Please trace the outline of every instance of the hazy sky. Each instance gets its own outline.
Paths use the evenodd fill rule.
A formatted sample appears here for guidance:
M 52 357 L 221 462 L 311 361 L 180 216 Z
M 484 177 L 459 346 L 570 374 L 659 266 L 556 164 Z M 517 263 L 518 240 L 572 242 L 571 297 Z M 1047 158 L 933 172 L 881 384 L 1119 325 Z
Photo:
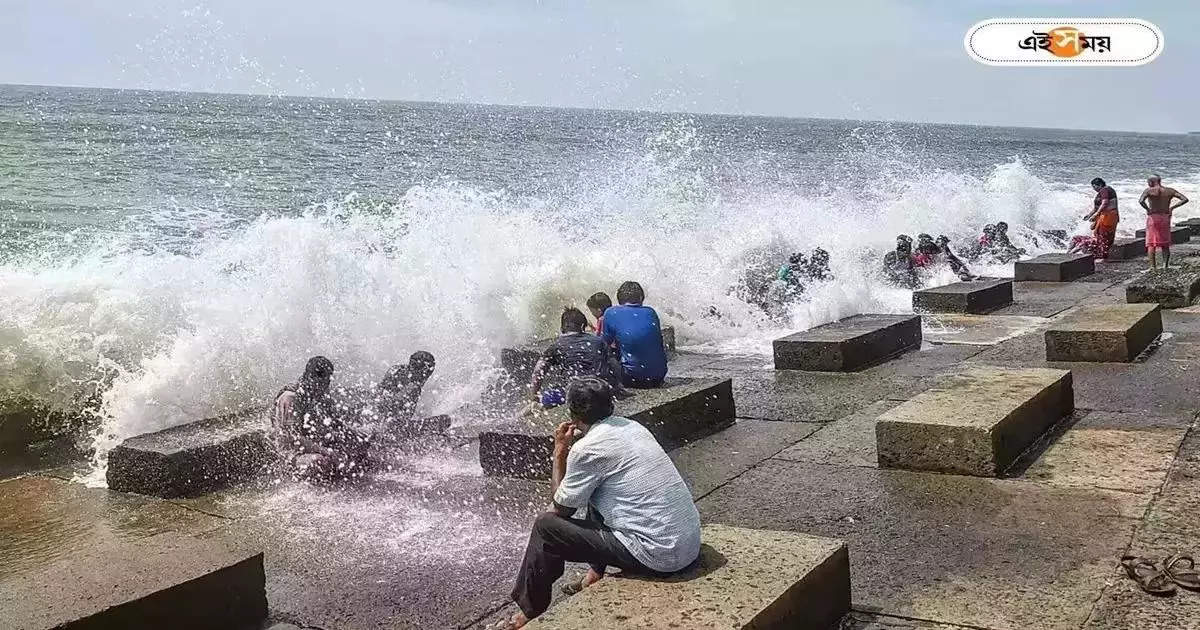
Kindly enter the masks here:
M 0 0 L 0 24 L 9 25 L 0 41 L 0 82 L 596 107 L 1161 131 L 1200 130 L 1200 40 L 1200 4 L 1194 0 L 1066 0 L 1035 2 L 986 0 L 615 0 L 543 2 L 512 0 L 154 0 Z M 1151 65 L 1134 68 L 999 68 L 980 65 L 966 57 L 961 41 L 968 27 L 982 18 L 1035 17 L 1139 17 L 1159 24 L 1167 40 L 1163 54 Z

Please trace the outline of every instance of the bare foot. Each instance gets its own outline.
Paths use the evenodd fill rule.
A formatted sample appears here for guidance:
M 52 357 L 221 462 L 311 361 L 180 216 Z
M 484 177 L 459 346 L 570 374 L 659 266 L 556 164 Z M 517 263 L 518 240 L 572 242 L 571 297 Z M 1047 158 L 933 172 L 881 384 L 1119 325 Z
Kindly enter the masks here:
M 598 573 L 590 567 L 581 582 L 581 586 L 585 588 L 599 581 L 604 577 L 604 573 Z
M 487 626 L 484 630 L 516 630 L 525 626 L 529 621 L 523 613 L 519 611 L 509 620 L 503 620 Z

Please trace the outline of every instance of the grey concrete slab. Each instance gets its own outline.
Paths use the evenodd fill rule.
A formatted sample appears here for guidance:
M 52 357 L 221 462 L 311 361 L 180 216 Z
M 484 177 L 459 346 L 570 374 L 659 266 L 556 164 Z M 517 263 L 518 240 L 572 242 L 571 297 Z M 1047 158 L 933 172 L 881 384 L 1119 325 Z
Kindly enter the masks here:
M 903 401 L 877 401 L 857 412 L 824 425 L 818 431 L 779 453 L 776 458 L 785 460 L 839 466 L 878 467 L 875 431 L 875 425 L 879 416 Z
M 1103 362 L 1131 362 L 1160 336 L 1163 330 L 1160 310 L 1157 304 L 1106 304 L 1081 306 L 1071 310 L 1049 327 L 1045 333 L 1047 361 L 1073 362 L 1080 361 Z
M 531 630 L 592 630 L 596 628 L 654 628 L 675 627 L 702 630 L 784 630 L 828 630 L 849 612 L 850 595 L 849 569 L 845 544 L 840 541 L 794 533 L 711 525 L 702 528 L 703 547 L 697 567 L 667 579 L 637 579 L 607 578 L 554 607 L 525 627 Z
M 1190 416 L 1163 418 L 1134 413 L 1097 412 L 1087 413 L 1055 440 L 1023 474 L 1022 479 L 1044 482 L 1060 486 L 1107 489 L 1143 494 L 1147 503 L 1162 486 L 1191 420 Z
M 1180 266 L 1169 269 L 1158 269 L 1150 271 L 1135 278 L 1126 285 L 1126 302 L 1131 303 L 1156 303 L 1165 308 L 1184 308 L 1190 306 L 1200 293 L 1200 269 L 1189 266 Z
M 1026 482 L 849 467 L 833 467 L 772 460 L 754 469 L 699 502 L 703 521 L 796 531 L 846 540 L 850 550 L 855 609 L 976 627 L 1019 630 L 1030 628 L 1074 630 L 1082 625 L 1122 549 L 1128 542 L 1141 508 L 1129 493 L 1059 488 Z
M 237 488 L 223 493 L 222 510 L 239 515 L 236 521 L 204 535 L 238 549 L 257 546 L 265 550 L 267 590 L 273 616 L 306 626 L 344 630 L 374 630 L 378 628 L 457 628 L 489 614 L 506 603 L 533 519 L 549 506 L 550 496 L 547 484 L 524 480 L 485 478 L 442 469 L 436 458 L 423 476 L 404 471 L 361 487 L 321 488 L 288 482 L 262 489 Z
M 732 385 L 730 379 L 683 378 L 671 377 L 659 388 L 636 390 L 631 398 L 616 401 L 615 415 L 626 417 L 645 425 L 667 451 L 693 438 L 714 433 L 734 423 L 735 415 Z M 550 457 L 553 446 L 552 434 L 558 425 L 569 420 L 566 405 L 547 410 L 539 410 L 499 426 L 493 426 L 479 435 L 480 464 L 487 475 L 537 479 L 548 479 L 550 475 Z
M 1074 410 L 1071 372 L 1057 369 L 974 366 L 944 379 L 932 388 L 881 415 L 875 426 L 879 466 L 985 476 L 1000 476 L 1051 427 Z
M 921 313 L 963 313 L 982 314 L 994 311 L 1013 303 L 1013 284 L 1011 279 L 982 278 L 974 281 L 958 282 L 942 286 L 922 289 L 913 292 L 912 301 L 914 311 Z
M 1095 269 L 1094 258 L 1089 254 L 1048 253 L 1026 260 L 1014 262 L 1014 281 L 1068 282 L 1094 273 Z
M 971 364 L 1069 368 L 1073 375 L 1077 406 L 1095 410 L 1126 412 L 1133 410 L 1156 416 L 1170 416 L 1193 413 L 1197 407 L 1194 386 L 1196 364 L 1200 359 L 1200 333 L 1176 333 L 1166 339 L 1143 360 L 1129 364 L 1045 362 L 1039 354 L 1042 339 L 1037 335 L 1024 335 L 1002 343 L 967 360 Z
M 817 431 L 822 426 L 810 423 L 765 421 L 742 419 L 732 426 L 718 433 L 701 439 L 671 452 L 670 456 L 691 489 L 694 497 L 703 496 L 766 459 Z
M 1018 315 L 1042 317 L 1052 317 L 1078 304 L 1097 293 L 1097 285 L 1092 283 L 1024 282 L 1014 284 L 1014 304 L 994 311 L 992 315 Z
M 1200 333 L 1200 307 L 1192 307 L 1185 309 L 1163 310 L 1160 315 L 1163 322 L 1164 331 L 1172 333 Z
M 1188 537 L 1195 541 L 1200 541 L 1200 521 L 1197 517 L 1197 513 L 1200 508 L 1200 433 L 1193 423 L 1181 446 L 1177 458 L 1168 474 L 1167 479 L 1160 494 L 1156 499 L 1146 519 L 1145 530 Z M 1200 553 L 1194 546 L 1189 550 Z
M 273 453 L 269 435 L 269 423 L 265 410 L 252 410 L 237 414 L 194 422 L 127 439 L 108 453 L 107 485 L 114 490 L 168 498 L 194 496 L 250 479 L 264 472 L 271 465 Z
M 1146 255 L 1146 247 L 1144 238 L 1117 238 L 1109 249 L 1108 261 L 1118 261 L 1140 259 Z
M 913 315 L 861 314 L 776 339 L 773 344 L 775 369 L 782 369 L 841 372 L 856 371 L 882 362 L 921 345 L 921 317 Z
M 1043 329 L 1051 324 L 1051 320 L 1041 317 L 1001 315 L 935 314 L 923 315 L 924 325 L 924 336 L 929 343 L 939 344 L 994 345 L 1022 334 Z

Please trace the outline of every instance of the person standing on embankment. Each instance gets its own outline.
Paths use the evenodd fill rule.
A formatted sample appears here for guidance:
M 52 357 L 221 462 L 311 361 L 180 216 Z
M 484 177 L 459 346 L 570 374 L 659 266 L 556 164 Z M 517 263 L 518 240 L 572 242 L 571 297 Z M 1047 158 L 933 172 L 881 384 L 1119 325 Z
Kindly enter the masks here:
M 1110 249 L 1115 239 L 1116 229 L 1119 222 L 1118 202 L 1115 189 L 1107 185 L 1104 179 L 1098 177 L 1091 180 L 1091 185 L 1097 193 L 1093 203 L 1095 208 L 1083 219 L 1093 222 L 1093 232 L 1095 237 L 1093 254 L 1095 258 L 1106 259 Z
M 1148 187 L 1141 195 L 1138 203 L 1147 211 L 1146 232 L 1146 245 L 1151 269 L 1157 268 L 1156 251 L 1160 249 L 1163 253 L 1164 268 L 1169 268 L 1171 236 L 1171 216 L 1173 211 L 1189 201 L 1187 197 L 1173 188 L 1163 186 L 1159 175 L 1153 175 L 1147 179 Z M 1179 203 L 1171 203 L 1178 198 Z

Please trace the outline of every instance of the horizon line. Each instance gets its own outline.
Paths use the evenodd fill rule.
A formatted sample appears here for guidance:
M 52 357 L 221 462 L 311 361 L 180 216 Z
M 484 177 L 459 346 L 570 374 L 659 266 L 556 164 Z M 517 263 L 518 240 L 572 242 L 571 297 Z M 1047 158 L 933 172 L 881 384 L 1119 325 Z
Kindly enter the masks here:
M 919 121 L 889 118 L 871 119 L 824 116 L 811 116 L 759 113 L 714 111 L 708 112 L 660 109 L 644 109 L 617 107 L 546 105 L 523 103 L 502 103 L 462 100 L 437 101 L 433 100 L 373 97 L 327 96 L 258 92 L 226 92 L 214 90 L 193 90 L 158 88 L 111 87 L 65 84 L 0 83 L 0 87 L 39 88 L 195 95 L 336 101 L 444 105 L 461 105 L 483 107 L 501 107 L 557 110 L 699 116 L 759 118 L 792 120 L 811 120 L 856 123 L 890 123 L 921 125 L 971 127 L 1001 129 L 1026 129 L 1030 130 L 1096 132 L 1151 135 L 1196 135 L 1199 131 L 1152 131 L 1121 129 L 1102 129 L 1082 127 L 1054 127 L 1038 125 L 1007 125 L 992 123 L 968 122 L 941 122 Z

